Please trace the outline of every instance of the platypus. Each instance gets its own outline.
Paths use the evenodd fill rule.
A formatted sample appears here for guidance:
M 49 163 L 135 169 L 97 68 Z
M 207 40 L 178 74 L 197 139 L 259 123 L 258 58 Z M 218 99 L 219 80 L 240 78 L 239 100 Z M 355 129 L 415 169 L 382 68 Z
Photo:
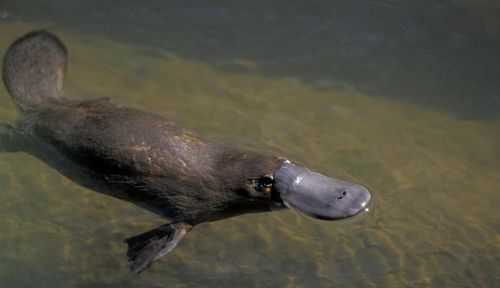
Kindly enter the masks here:
M 285 208 L 291 208 L 320 219 L 339 219 L 352 216 L 363 210 L 370 200 L 370 193 L 364 186 L 315 173 L 290 160 L 264 152 L 233 148 L 203 140 L 161 116 L 117 105 L 107 99 L 77 101 L 68 97 L 63 90 L 63 82 L 67 64 L 67 50 L 56 36 L 46 31 L 34 31 L 18 39 L 10 46 L 3 59 L 3 79 L 6 87 L 20 113 L 20 117 L 15 126 L 0 123 L 0 148 L 6 152 L 26 152 L 47 163 L 68 178 L 89 189 L 130 202 L 168 219 L 166 224 L 143 234 L 126 239 L 131 272 L 139 273 L 163 256 L 172 251 L 195 225 L 205 222 L 219 220 L 247 213 L 263 212 Z

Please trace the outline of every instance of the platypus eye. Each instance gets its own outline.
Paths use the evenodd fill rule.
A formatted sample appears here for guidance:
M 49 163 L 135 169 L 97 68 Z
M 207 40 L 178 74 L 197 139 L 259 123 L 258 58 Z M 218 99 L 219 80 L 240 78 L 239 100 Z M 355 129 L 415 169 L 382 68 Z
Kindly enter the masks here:
M 266 187 L 270 187 L 273 183 L 273 177 L 268 175 L 264 175 L 266 176 L 262 176 L 260 179 L 261 184 Z
M 269 175 L 263 175 L 265 176 L 260 176 L 262 177 L 252 179 L 253 184 L 254 188 L 258 191 L 262 191 L 272 186 L 274 182 L 273 177 Z

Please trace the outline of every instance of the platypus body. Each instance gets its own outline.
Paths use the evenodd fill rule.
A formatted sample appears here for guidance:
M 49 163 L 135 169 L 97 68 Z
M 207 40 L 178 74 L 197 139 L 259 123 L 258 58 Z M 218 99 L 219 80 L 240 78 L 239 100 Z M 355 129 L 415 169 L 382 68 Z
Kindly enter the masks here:
M 45 31 L 34 31 L 15 41 L 9 48 L 3 60 L 3 80 L 21 115 L 15 127 L 7 124 L 0 124 L 0 146 L 3 151 L 10 152 L 22 151 L 31 154 L 47 163 L 64 175 L 84 187 L 130 202 L 169 219 L 169 223 L 153 230 L 125 240 L 129 247 L 127 253 L 133 272 L 139 273 L 161 257 L 173 250 L 179 241 L 196 225 L 204 222 L 218 220 L 247 213 L 263 212 L 286 207 L 295 209 L 314 217 L 324 219 L 339 219 L 354 215 L 364 209 L 370 199 L 370 194 L 365 187 L 312 172 L 305 168 L 286 159 L 266 153 L 232 148 L 205 141 L 160 116 L 116 105 L 106 99 L 78 101 L 69 99 L 63 91 L 63 80 L 66 68 L 67 54 L 65 47 L 57 37 Z

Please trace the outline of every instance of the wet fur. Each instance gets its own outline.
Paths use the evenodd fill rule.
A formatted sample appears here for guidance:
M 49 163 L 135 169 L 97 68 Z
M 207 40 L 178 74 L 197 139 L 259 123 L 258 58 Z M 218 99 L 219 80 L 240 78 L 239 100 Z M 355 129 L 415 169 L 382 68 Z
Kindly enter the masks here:
M 91 189 L 128 201 L 175 221 L 185 221 L 193 224 L 225 218 L 232 213 L 270 210 L 271 200 L 260 196 L 254 201 L 248 197 L 252 189 L 248 180 L 264 174 L 271 174 L 281 161 L 273 156 L 254 152 L 237 150 L 204 141 L 173 123 L 158 116 L 133 109 L 119 107 L 107 100 L 82 102 L 66 102 L 41 109 L 25 112 L 18 123 L 18 132 L 32 144 L 28 152 L 48 163 L 76 182 Z

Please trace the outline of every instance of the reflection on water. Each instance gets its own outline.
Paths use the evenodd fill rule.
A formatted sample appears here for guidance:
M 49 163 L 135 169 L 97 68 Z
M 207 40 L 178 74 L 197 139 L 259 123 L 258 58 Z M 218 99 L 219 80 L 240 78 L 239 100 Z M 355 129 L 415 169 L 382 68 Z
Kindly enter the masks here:
M 375 202 L 370 212 L 346 221 L 328 222 L 311 219 L 291 211 L 243 216 L 196 227 L 174 252 L 139 276 L 128 272 L 123 239 L 163 224 L 162 219 L 132 205 L 81 188 L 36 159 L 22 153 L 0 154 L 0 280 L 8 287 L 152 287 L 177 286 L 352 287 L 444 287 L 493 287 L 498 281 L 500 258 L 499 203 L 500 177 L 500 123 L 498 119 L 498 82 L 491 81 L 498 72 L 498 48 L 498 39 L 492 37 L 500 23 L 492 17 L 500 8 L 494 4 L 472 5 L 456 0 L 453 5 L 435 5 L 434 11 L 446 10 L 450 17 L 483 17 L 480 23 L 455 25 L 454 18 L 438 20 L 442 31 L 463 31 L 451 40 L 433 30 L 436 15 L 421 12 L 425 5 L 403 9 L 390 1 L 377 3 L 374 15 L 352 4 L 337 5 L 358 18 L 350 19 L 353 29 L 362 21 L 369 21 L 378 34 L 355 33 L 336 22 L 303 34 L 300 27 L 311 28 L 328 12 L 311 6 L 294 25 L 290 12 L 283 12 L 285 19 L 274 19 L 269 7 L 255 7 L 255 13 L 247 14 L 249 7 L 227 2 L 216 11 L 210 7 L 187 7 L 179 17 L 192 17 L 199 26 L 189 26 L 181 31 L 166 31 L 163 41 L 154 26 L 161 19 L 142 19 L 126 39 L 127 28 L 120 30 L 118 24 L 100 27 L 100 34 L 88 27 L 103 24 L 98 21 L 67 25 L 70 14 L 46 15 L 47 19 L 33 19 L 53 23 L 24 21 L 18 2 L 8 3 L 9 10 L 0 12 L 0 48 L 1 55 L 13 39 L 34 28 L 49 27 L 61 37 L 71 52 L 66 90 L 73 97 L 111 96 L 118 103 L 151 111 L 173 119 L 203 137 L 227 144 L 271 151 L 288 157 L 324 173 L 366 184 L 374 193 Z M 275 25 L 256 43 L 249 43 L 231 34 L 253 21 L 257 23 L 255 29 L 262 33 L 262 21 L 282 21 L 291 25 L 278 30 Z M 0 120 L 14 122 L 16 112 L 3 86 L 0 90 Z M 386 56 L 368 57 L 373 51 L 365 41 L 391 43 Z M 341 44 L 318 43 L 317 39 L 333 40 L 327 33 L 346 33 Z M 216 19 L 215 36 L 200 35 L 208 19 Z M 130 21 L 124 5 L 113 15 L 107 21 Z M 282 43 L 284 33 L 301 34 L 305 39 Z M 471 51 L 479 51 L 477 56 L 452 64 L 453 55 L 470 55 Z M 296 54 L 303 51 L 300 45 L 311 45 L 310 53 Z M 411 40 L 426 46 L 402 46 Z M 209 42 L 222 35 L 228 37 L 224 42 Z M 233 17 L 241 17 L 242 26 L 234 25 Z M 482 35 L 470 36 L 467 32 L 482 30 Z M 97 13 L 88 16 L 98 20 L 105 17 Z M 435 44 L 447 42 L 456 50 Z M 137 45 L 141 35 L 146 39 L 144 45 Z M 402 27 L 406 27 L 405 33 L 393 33 Z M 388 42 L 377 37 L 396 37 Z M 246 31 L 252 37 L 258 32 Z M 433 61 L 436 67 L 425 67 Z M 408 32 L 412 39 L 403 38 Z
M 253 1 L 172 1 L 152 0 L 140 5 L 135 1 L 94 1 L 38 0 L 27 6 L 25 1 L 7 0 L 4 12 L 9 19 L 21 18 L 51 23 L 68 31 L 98 35 L 118 41 L 167 50 L 188 60 L 202 61 L 223 72 L 236 73 L 257 71 L 270 77 L 295 77 L 318 89 L 334 88 L 338 85 L 348 84 L 369 95 L 408 101 L 471 119 L 500 119 L 499 83 L 500 67 L 500 5 L 498 1 L 447 0 L 441 1 L 428 0 L 408 1 L 386 0 L 316 1 L 312 4 L 306 1 L 262 1 L 258 4 Z M 240 59 L 250 60 L 255 66 L 241 65 Z

